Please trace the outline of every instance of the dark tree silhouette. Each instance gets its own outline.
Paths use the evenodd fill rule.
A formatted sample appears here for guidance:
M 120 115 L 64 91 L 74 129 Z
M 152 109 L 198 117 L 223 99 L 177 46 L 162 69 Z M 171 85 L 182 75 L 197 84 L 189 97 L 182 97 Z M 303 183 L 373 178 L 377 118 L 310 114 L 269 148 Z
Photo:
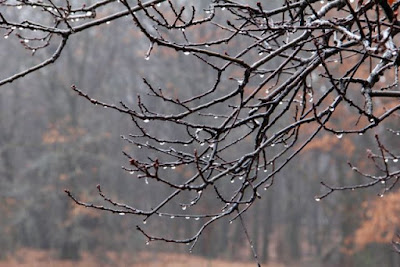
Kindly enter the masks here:
M 146 210 L 114 201 L 98 186 L 98 191 L 108 206 L 82 202 L 66 189 L 68 196 L 79 205 L 115 213 L 140 215 L 144 221 L 177 218 L 201 222 L 201 227 L 184 240 L 153 235 L 151 230 L 137 226 L 149 242 L 159 241 L 190 244 L 191 251 L 206 227 L 221 219 L 240 220 L 252 249 L 253 245 L 246 228 L 242 215 L 272 186 L 279 173 L 294 158 L 323 130 L 341 139 L 344 135 L 361 135 L 374 128 L 381 127 L 381 134 L 399 136 L 399 109 L 398 69 L 400 60 L 398 41 L 400 25 L 397 19 L 398 2 L 383 0 L 334 0 L 330 1 L 304 0 L 286 0 L 275 6 L 268 1 L 253 3 L 243 1 L 213 0 L 205 10 L 180 1 L 155 0 L 151 1 L 104 0 L 76 7 L 72 1 L 46 1 L 40 2 L 23 0 L 10 3 L 4 0 L 0 4 L 10 13 L 0 13 L 0 28 L 5 31 L 4 38 L 14 34 L 24 47 L 34 52 L 53 46 L 54 54 L 39 64 L 0 81 L 0 87 L 57 61 L 70 37 L 80 32 L 130 16 L 132 27 L 138 28 L 149 41 L 149 48 L 144 57 L 150 60 L 153 50 L 165 48 L 176 54 L 183 54 L 204 65 L 209 73 L 212 84 L 205 82 L 202 91 L 190 91 L 190 83 L 175 96 L 165 88 L 157 88 L 147 77 L 142 80 L 148 90 L 148 97 L 138 97 L 136 107 L 131 107 L 121 101 L 118 105 L 96 100 L 77 85 L 70 86 L 79 95 L 94 104 L 112 109 L 131 117 L 137 133 L 121 137 L 142 151 L 136 156 L 124 152 L 129 167 L 123 167 L 127 172 L 135 173 L 149 185 L 163 185 L 171 189 L 171 193 L 150 209 Z M 381 195 L 394 188 L 400 177 L 397 151 L 384 145 L 376 135 L 377 153 L 371 151 L 368 156 L 376 167 L 376 173 L 366 173 L 351 164 L 353 171 L 365 176 L 365 182 L 348 186 L 332 185 L 322 182 L 322 193 L 314 198 L 318 202 L 335 191 L 360 189 L 375 186 L 382 187 Z M 37 20 L 14 21 L 12 14 L 28 6 L 37 10 Z M 206 197 L 215 197 L 213 208 L 199 212 L 195 207 Z M 97 14 L 107 6 L 113 14 L 101 17 Z M 173 133 L 163 132 L 163 124 L 174 128 Z M 217 33 L 199 38 L 199 31 Z M 182 76 L 193 75 L 182 70 Z M 190 177 L 177 174 L 187 172 Z M 352 116 L 358 120 L 350 121 Z

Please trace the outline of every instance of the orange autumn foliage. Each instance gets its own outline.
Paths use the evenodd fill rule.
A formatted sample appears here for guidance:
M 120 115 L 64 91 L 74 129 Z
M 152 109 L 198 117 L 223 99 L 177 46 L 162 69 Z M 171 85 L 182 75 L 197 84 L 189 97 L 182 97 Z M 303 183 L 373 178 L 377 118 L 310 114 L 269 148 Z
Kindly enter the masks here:
M 366 219 L 362 222 L 360 226 L 356 231 L 351 241 L 354 245 L 355 250 L 359 250 L 371 243 L 391 243 L 395 237 L 396 231 L 400 229 L 400 192 L 393 192 L 395 193 L 390 193 L 381 198 L 379 198 L 370 203 L 365 202 L 363 205 L 366 209 L 365 215 Z

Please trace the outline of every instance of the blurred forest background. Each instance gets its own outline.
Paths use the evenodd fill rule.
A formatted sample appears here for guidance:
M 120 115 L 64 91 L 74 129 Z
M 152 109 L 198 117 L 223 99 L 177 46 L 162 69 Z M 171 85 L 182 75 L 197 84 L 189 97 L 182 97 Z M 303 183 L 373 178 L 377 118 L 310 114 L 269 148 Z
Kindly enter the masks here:
M 149 43 L 138 30 L 132 27 L 130 18 L 120 20 L 72 36 L 60 59 L 55 64 L 2 87 L 0 91 L 0 266 L 27 263 L 29 258 L 58 265 L 69 262 L 76 265 L 85 260 L 92 262 L 93 266 L 126 266 L 145 262 L 156 263 L 166 259 L 184 257 L 185 266 L 196 258 L 198 266 L 221 266 L 230 262 L 251 262 L 252 256 L 246 239 L 239 223 L 219 222 L 206 231 L 190 256 L 187 247 L 156 242 L 146 247 L 144 238 L 134 227 L 142 222 L 130 216 L 120 216 L 78 207 L 62 191 L 67 188 L 86 201 L 100 201 L 95 185 L 100 184 L 107 194 L 127 203 L 140 203 L 144 207 L 157 192 L 153 186 L 151 192 L 145 182 L 122 170 L 120 166 L 126 163 L 121 151 L 127 151 L 132 154 L 140 154 L 140 149 L 131 146 L 119 138 L 132 132 L 133 126 L 129 117 L 88 103 L 69 88 L 75 83 L 94 97 L 114 104 L 121 100 L 130 105 L 135 105 L 138 94 L 145 100 L 147 91 L 142 81 L 142 76 L 163 87 L 171 95 L 191 95 L 212 83 L 213 77 L 204 65 L 189 56 L 155 48 L 149 60 L 144 59 Z M 314 201 L 314 196 L 320 193 L 320 180 L 339 185 L 356 183 L 361 181 L 346 162 L 368 169 L 367 149 L 376 150 L 373 134 L 385 132 L 386 124 L 362 136 L 345 136 L 340 139 L 329 133 L 321 133 L 277 178 L 274 186 L 245 214 L 246 222 L 262 262 L 277 266 L 400 266 L 400 256 L 392 251 L 391 243 L 400 227 L 400 191 L 396 188 L 382 198 L 376 197 L 381 188 L 338 192 L 319 202 Z M 1 79 L 36 63 L 49 56 L 57 47 L 51 47 L 37 52 L 34 56 L 20 45 L 14 36 L 0 40 Z M 196 224 L 176 218 L 173 223 L 149 222 L 160 234 L 186 237 L 196 229 Z M 400 137 L 382 135 L 382 142 L 393 147 L 400 147 Z M 216 33 L 208 31 L 198 31 L 195 37 L 200 40 Z M 189 1 L 199 10 L 207 7 L 208 1 Z M 268 1 L 268 5 L 281 4 L 281 0 Z M 175 129 L 164 127 L 160 131 L 171 133 Z M 20 13 L 21 18 L 30 10 L 24 8 Z M 177 169 L 173 175 L 186 176 Z M 102 17 L 112 11 L 103 9 Z M 214 205 L 211 199 L 207 205 Z M 177 257 L 176 253 L 187 255 Z M 347 67 L 338 64 L 337 68 Z

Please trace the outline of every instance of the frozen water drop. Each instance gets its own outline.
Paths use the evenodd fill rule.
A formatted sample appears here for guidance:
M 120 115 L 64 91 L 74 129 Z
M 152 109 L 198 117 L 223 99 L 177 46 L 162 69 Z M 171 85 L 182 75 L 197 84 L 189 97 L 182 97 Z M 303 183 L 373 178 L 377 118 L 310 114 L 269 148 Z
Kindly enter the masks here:
M 22 9 L 22 5 L 19 5 L 18 4 L 17 9 Z
M 196 221 L 200 219 L 201 218 L 197 217 L 195 219 Z
M 235 181 L 233 178 L 231 181 L 232 185 Z
M 26 43 L 29 43 L 29 40 L 28 39 L 24 39 L 25 44 Z
M 243 84 L 243 80 L 239 79 L 237 81 L 239 85 L 242 85 Z
M 190 52 L 186 51 L 185 53 L 184 51 L 184 55 L 190 55 Z
M 4 39 L 8 39 L 9 37 L 9 35 L 5 35 L 4 38 Z
M 395 163 L 396 163 L 400 160 L 398 158 L 394 158 L 393 161 Z
M 185 219 L 188 220 L 191 218 L 188 216 L 186 216 Z
M 145 56 L 145 60 L 147 61 L 151 58 L 149 56 Z
M 134 171 L 131 171 L 128 173 L 133 174 L 134 174 Z
M 319 202 L 321 200 L 318 196 L 317 198 L 316 196 L 315 201 Z
M 107 21 L 106 24 L 108 25 L 112 22 L 109 21 Z
M 124 216 L 126 214 L 123 212 L 117 213 L 121 216 Z
M 160 142 L 160 144 L 162 147 L 165 143 L 166 142 Z
M 172 215 L 171 217 L 170 215 L 170 219 L 174 219 L 176 217 Z
M 89 10 L 87 13 L 86 11 L 86 16 L 91 16 L 92 14 L 91 10 L 90 12 Z
M 330 112 L 332 112 L 336 109 L 334 107 L 330 106 L 329 109 Z
M 266 75 L 263 74 L 260 74 L 259 77 L 262 78 Z
M 145 184 L 149 184 L 148 178 L 146 176 L 145 180 Z
M 339 139 L 341 139 L 343 136 L 343 134 L 338 134 L 335 136 Z
M 187 208 L 188 207 L 184 205 L 183 207 L 182 205 L 182 210 L 186 210 Z
M 146 241 L 146 245 L 149 245 L 151 243 L 148 241 Z
M 360 136 L 361 136 L 364 134 L 362 133 L 357 134 Z
M 145 220 L 144 219 L 143 224 L 147 224 L 147 221 Z
M 176 169 L 176 166 L 172 166 L 171 168 L 172 170 Z

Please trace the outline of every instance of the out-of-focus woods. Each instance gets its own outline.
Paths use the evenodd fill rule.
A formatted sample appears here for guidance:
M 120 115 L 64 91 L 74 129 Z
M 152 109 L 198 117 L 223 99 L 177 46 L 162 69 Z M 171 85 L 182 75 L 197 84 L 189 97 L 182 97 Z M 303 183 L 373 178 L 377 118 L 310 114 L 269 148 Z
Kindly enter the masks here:
M 96 185 L 101 184 L 104 191 L 115 199 L 145 207 L 159 194 L 163 194 L 162 187 L 153 186 L 151 192 L 147 183 L 120 169 L 126 163 L 121 150 L 140 156 L 140 150 L 121 140 L 120 135 L 131 133 L 133 126 L 129 117 L 88 103 L 71 91 L 70 85 L 77 84 L 94 97 L 112 103 L 122 100 L 129 105 L 136 105 L 137 95 L 152 103 L 141 77 L 145 77 L 161 87 L 172 97 L 179 95 L 194 95 L 213 84 L 214 75 L 201 61 L 194 61 L 192 55 L 187 56 L 169 50 L 155 48 L 148 60 L 144 58 L 150 43 L 133 27 L 130 19 L 126 18 L 73 36 L 59 60 L 52 65 L 1 88 L 0 99 L 0 267 L 25 262 L 28 255 L 45 264 L 58 264 L 69 261 L 76 265 L 84 259 L 96 264 L 124 266 L 148 262 L 155 264 L 170 255 L 176 255 L 169 261 L 178 260 L 177 252 L 186 253 L 184 260 L 186 264 L 194 260 L 193 266 L 222 266 L 231 262 L 251 261 L 251 253 L 240 223 L 219 222 L 206 230 L 190 257 L 186 246 L 151 243 L 146 246 L 144 237 L 134 229 L 141 221 L 130 216 L 121 216 L 78 207 L 62 192 L 67 187 L 83 200 L 94 202 L 101 200 L 96 191 Z M 329 133 L 322 133 L 283 171 L 276 178 L 274 184 L 245 215 L 246 224 L 262 262 L 275 266 L 400 266 L 400 258 L 390 247 L 400 226 L 400 192 L 396 188 L 382 198 L 376 196 L 382 188 L 338 192 L 319 202 L 314 201 L 314 196 L 320 193 L 320 181 L 325 180 L 331 184 L 346 185 L 360 182 L 360 178 L 347 164 L 348 160 L 359 168 L 373 172 L 366 149 L 376 150 L 373 135 L 377 132 L 383 133 L 386 127 L 397 125 L 384 125 L 361 136 L 346 136 L 339 138 Z M 39 51 L 33 56 L 11 36 L 0 41 L 1 79 L 49 56 L 57 47 L 52 47 Z M 154 220 L 148 223 L 161 234 L 177 236 L 183 238 L 197 230 L 196 222 L 172 218 L 173 223 L 166 224 Z M 382 142 L 393 147 L 400 147 L 400 136 L 382 136 Z M 347 123 L 351 127 L 357 119 L 357 113 L 352 117 L 344 110 L 337 110 L 349 118 L 336 123 Z M 200 40 L 218 32 L 198 31 L 194 37 Z M 191 175 L 176 169 L 173 175 L 185 177 Z M 160 131 L 171 133 L 175 130 L 163 125 Z M 380 109 L 392 104 L 383 100 Z M 214 205 L 212 198 L 202 208 Z M 198 1 L 198 9 L 206 8 Z M 346 66 L 337 64 L 338 71 Z

